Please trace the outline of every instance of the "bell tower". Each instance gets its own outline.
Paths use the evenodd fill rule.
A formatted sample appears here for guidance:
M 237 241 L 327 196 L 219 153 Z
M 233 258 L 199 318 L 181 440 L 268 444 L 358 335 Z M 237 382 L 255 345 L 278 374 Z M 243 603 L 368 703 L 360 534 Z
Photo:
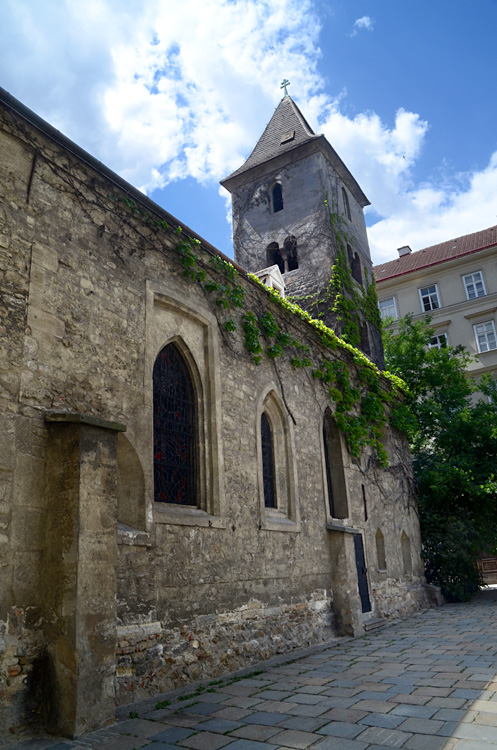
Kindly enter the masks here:
M 330 211 L 341 217 L 340 224 L 345 229 L 347 257 L 354 283 L 363 286 L 366 279 L 372 280 L 372 267 L 363 210 L 370 203 L 357 182 L 324 135 L 316 135 L 286 90 L 288 82 L 284 82 L 284 95 L 255 147 L 243 165 L 220 183 L 232 194 L 234 252 L 236 262 L 252 274 L 277 264 L 282 275 L 286 294 L 315 315 L 321 310 L 324 322 L 340 334 L 341 326 L 328 308 L 323 313 L 318 303 L 328 287 L 332 267 L 337 257 L 336 235 L 330 220 Z M 379 331 L 364 320 L 361 329 L 361 349 L 381 366 L 383 358 Z

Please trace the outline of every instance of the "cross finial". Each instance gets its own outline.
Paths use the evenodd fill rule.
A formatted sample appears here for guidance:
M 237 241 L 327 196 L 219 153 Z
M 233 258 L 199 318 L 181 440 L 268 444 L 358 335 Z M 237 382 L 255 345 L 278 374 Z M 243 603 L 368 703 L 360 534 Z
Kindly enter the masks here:
M 290 85 L 290 81 L 285 78 L 282 82 L 280 86 L 281 89 L 284 89 L 284 96 L 283 98 L 288 95 L 287 87 Z

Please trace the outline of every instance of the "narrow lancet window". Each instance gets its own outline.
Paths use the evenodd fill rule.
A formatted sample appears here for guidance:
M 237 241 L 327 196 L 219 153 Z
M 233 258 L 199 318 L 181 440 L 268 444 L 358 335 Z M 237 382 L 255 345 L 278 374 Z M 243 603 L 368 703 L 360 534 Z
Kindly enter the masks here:
M 331 518 L 348 518 L 348 506 L 341 443 L 338 430 L 329 409 L 327 409 L 324 416 L 323 423 L 323 436 L 324 458 L 329 511 Z
M 276 183 L 272 189 L 272 203 L 273 213 L 280 212 L 283 208 L 283 202 L 282 187 L 280 183 Z
M 274 459 L 274 450 L 272 430 L 268 418 L 264 412 L 261 415 L 261 435 L 262 457 L 263 482 L 264 498 L 264 504 L 266 508 L 276 508 L 275 476 Z
M 173 342 L 163 348 L 155 361 L 153 373 L 154 466 L 154 501 L 184 505 L 197 505 L 196 454 L 196 401 L 194 388 L 188 367 L 177 346 Z
M 342 196 L 344 208 L 345 213 L 349 221 L 351 220 L 351 214 L 349 201 L 348 196 L 346 191 L 342 186 Z
M 285 239 L 283 246 L 284 251 L 285 255 L 285 270 L 291 271 L 298 269 L 297 241 L 295 236 L 291 235 Z

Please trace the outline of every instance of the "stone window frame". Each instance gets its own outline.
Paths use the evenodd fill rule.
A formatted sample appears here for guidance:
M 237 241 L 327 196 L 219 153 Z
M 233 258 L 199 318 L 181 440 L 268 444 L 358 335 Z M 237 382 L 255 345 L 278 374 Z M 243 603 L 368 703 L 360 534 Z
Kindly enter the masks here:
M 462 278 L 465 290 L 467 301 L 472 301 L 481 297 L 486 296 L 487 293 L 482 271 L 480 270 L 472 273 L 463 275 Z M 481 283 L 481 290 L 478 290 L 478 283 Z M 474 296 L 471 296 L 471 289 L 474 289 Z M 479 275 L 479 279 L 475 278 Z
M 148 436 L 142 443 L 148 446 L 147 454 L 143 461 L 145 478 L 147 504 L 150 520 L 154 523 L 222 528 L 226 528 L 224 485 L 224 466 L 221 433 L 221 387 L 219 369 L 219 346 L 216 317 L 204 307 L 203 300 L 194 300 L 198 305 L 194 308 L 165 283 L 156 281 L 147 281 L 146 341 L 145 346 L 144 419 L 141 431 Z M 198 506 L 177 506 L 173 504 L 154 502 L 153 467 L 153 366 L 160 351 L 169 343 L 175 343 L 188 365 L 196 395 L 198 412 Z
M 412 548 L 411 539 L 404 529 L 401 534 L 400 545 L 401 550 L 402 570 L 404 577 L 409 577 L 413 575 Z
M 385 543 L 385 537 L 383 533 L 379 527 L 378 528 L 375 535 L 376 556 L 378 571 L 381 572 L 387 572 L 386 550 Z
M 256 420 L 255 424 L 257 467 L 257 480 L 258 484 L 260 528 L 272 531 L 301 532 L 298 483 L 293 429 L 281 397 L 275 384 L 271 384 L 262 393 L 256 408 Z M 273 443 L 276 507 L 270 508 L 265 506 L 262 460 L 261 416 L 264 412 L 271 426 Z
M 442 306 L 437 282 L 422 288 L 418 288 L 422 313 L 428 313 L 434 310 L 440 309 Z
M 345 523 L 351 518 L 351 508 L 346 477 L 346 459 L 348 455 L 343 436 L 336 426 L 330 409 L 327 405 L 322 413 L 320 435 L 323 494 L 327 523 L 340 524 Z M 330 441 L 335 445 L 329 445 L 327 450 L 325 442 L 325 427 L 327 418 L 335 429 Z M 339 515 L 332 515 L 328 486 L 328 475 L 331 481 L 333 493 L 333 505 L 336 514 L 339 507 L 341 508 Z M 330 447 L 339 457 L 339 463 L 334 468 L 329 460 L 329 451 Z
M 277 178 L 270 183 L 269 190 L 270 208 L 272 214 L 278 213 L 284 209 L 284 204 L 282 183 L 281 179 Z M 274 192 L 277 187 L 279 187 L 280 193 L 281 207 L 276 208 Z
M 495 324 L 494 320 L 490 320 L 479 323 L 473 325 L 478 354 L 482 354 L 491 351 L 495 351 L 497 348 L 497 340 Z
M 389 318 L 398 319 L 398 313 L 396 299 L 394 295 L 392 297 L 381 300 L 379 300 L 378 304 L 382 321 Z M 393 308 L 393 314 L 386 312 Z
M 341 190 L 342 192 L 342 200 L 344 208 L 344 212 L 346 216 L 349 221 L 352 221 L 351 214 L 350 204 L 348 196 L 346 189 L 342 186 Z

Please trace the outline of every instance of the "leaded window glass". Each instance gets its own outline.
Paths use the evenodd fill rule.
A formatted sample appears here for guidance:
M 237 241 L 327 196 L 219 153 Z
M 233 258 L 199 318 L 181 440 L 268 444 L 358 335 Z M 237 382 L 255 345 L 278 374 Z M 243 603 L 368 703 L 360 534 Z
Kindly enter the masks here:
M 195 394 L 191 377 L 186 362 L 175 344 L 171 343 L 163 348 L 156 359 L 153 372 L 154 468 L 154 501 L 184 505 L 197 505 L 196 473 L 196 411 Z
M 272 430 L 270 423 L 264 411 L 261 415 L 261 435 L 262 457 L 263 480 L 264 502 L 266 508 L 276 508 L 275 476 L 274 459 L 274 450 Z

